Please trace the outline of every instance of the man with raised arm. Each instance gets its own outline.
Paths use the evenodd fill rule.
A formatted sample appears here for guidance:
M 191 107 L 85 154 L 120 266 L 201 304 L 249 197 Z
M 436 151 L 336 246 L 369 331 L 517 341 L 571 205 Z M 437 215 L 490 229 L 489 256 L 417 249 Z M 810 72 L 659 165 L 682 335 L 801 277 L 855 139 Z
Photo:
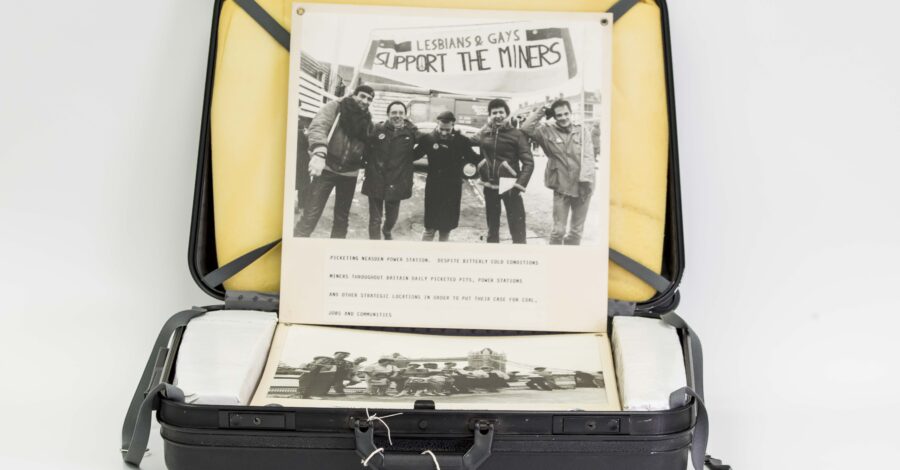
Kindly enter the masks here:
M 584 128 L 581 123 L 573 123 L 571 105 L 567 100 L 556 100 L 549 106 L 544 106 L 532 112 L 520 129 L 540 145 L 547 157 L 547 164 L 544 175 L 544 185 L 554 191 L 553 208 L 553 226 L 549 242 L 551 244 L 580 245 L 595 180 L 595 158 L 590 131 Z M 547 117 L 547 122 L 540 124 L 541 119 Z

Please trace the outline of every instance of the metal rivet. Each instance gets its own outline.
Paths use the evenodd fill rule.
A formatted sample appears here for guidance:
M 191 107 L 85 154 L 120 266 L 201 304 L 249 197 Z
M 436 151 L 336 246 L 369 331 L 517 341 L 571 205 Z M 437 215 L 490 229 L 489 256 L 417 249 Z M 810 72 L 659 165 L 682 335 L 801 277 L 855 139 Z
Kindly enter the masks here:
M 305 13 L 305 9 L 301 7 L 299 7 L 298 9 L 297 7 L 296 13 L 299 15 L 303 15 Z
M 602 18 L 600 24 L 601 22 L 601 25 L 605 26 L 609 24 L 609 20 L 605 18 Z

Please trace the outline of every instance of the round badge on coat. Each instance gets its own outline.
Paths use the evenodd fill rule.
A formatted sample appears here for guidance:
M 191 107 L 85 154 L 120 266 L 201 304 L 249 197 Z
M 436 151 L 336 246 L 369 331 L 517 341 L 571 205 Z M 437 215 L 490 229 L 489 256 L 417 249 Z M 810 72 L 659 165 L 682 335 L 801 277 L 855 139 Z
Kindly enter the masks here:
M 381 134 L 377 137 L 381 140 L 385 139 L 386 135 L 383 133 Z
M 440 147 L 441 146 L 437 143 L 436 142 L 433 146 L 434 149 L 439 149 Z

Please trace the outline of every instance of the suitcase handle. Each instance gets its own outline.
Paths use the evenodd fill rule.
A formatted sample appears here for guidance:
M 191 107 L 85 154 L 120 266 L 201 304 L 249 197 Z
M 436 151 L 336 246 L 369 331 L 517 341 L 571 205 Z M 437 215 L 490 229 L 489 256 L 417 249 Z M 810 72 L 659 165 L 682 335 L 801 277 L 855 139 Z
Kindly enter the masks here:
M 356 450 L 361 459 L 364 467 L 373 470 L 418 470 L 430 468 L 438 468 L 442 470 L 477 470 L 491 455 L 494 432 L 493 424 L 482 421 L 477 423 L 474 432 L 474 444 L 464 455 L 455 454 L 451 455 L 437 455 L 429 451 L 425 451 L 421 454 L 401 453 L 386 453 L 383 448 L 376 447 L 374 440 L 374 427 L 361 420 L 355 423 L 355 431 Z

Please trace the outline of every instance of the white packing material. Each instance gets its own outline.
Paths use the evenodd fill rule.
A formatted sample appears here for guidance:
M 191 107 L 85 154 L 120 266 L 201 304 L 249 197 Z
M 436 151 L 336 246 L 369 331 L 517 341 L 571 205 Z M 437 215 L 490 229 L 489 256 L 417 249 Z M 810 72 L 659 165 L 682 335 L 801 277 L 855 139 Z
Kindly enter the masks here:
M 185 393 L 187 403 L 214 405 L 247 405 L 252 397 L 263 371 L 278 320 L 275 312 L 236 310 L 226 311 L 211 311 L 202 316 L 194 319 L 187 325 L 178 354 L 175 383 Z
M 618 383 L 623 411 L 656 411 L 669 409 L 669 397 L 671 393 L 686 386 L 687 381 L 682 348 L 676 328 L 658 319 L 616 316 L 613 320 L 612 342 Z

